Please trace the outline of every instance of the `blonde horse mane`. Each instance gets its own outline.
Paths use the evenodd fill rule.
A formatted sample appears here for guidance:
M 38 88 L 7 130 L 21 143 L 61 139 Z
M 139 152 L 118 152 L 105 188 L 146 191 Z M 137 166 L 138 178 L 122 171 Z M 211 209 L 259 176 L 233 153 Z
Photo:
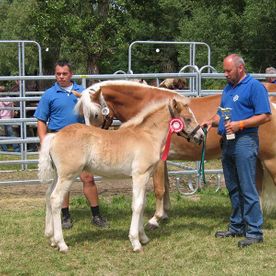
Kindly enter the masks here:
M 89 118 L 92 116 L 94 117 L 97 113 L 101 112 L 101 105 L 92 101 L 91 100 L 91 94 L 93 94 L 97 92 L 97 90 L 95 90 L 94 91 L 93 86 L 96 86 L 98 84 L 94 84 L 94 85 L 84 90 L 81 94 L 81 96 L 78 101 L 76 105 L 75 104 L 74 112 L 81 115 L 84 115 L 84 117 Z M 101 97 L 103 97 L 102 94 Z

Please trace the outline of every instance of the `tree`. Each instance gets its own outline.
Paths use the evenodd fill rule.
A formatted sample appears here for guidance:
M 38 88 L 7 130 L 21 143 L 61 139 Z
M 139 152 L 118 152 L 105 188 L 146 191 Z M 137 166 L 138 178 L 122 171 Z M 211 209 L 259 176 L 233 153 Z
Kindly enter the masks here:
M 242 34 L 243 40 L 243 51 L 245 55 L 249 58 L 253 68 L 255 72 L 265 72 L 265 68 L 271 66 L 275 66 L 276 62 L 276 58 L 275 54 L 276 48 L 276 40 L 274 35 L 276 32 L 276 22 L 275 18 L 276 2 L 273 0 L 266 0 L 258 2 L 251 0 L 246 0 L 246 8 L 242 18 L 243 24 Z

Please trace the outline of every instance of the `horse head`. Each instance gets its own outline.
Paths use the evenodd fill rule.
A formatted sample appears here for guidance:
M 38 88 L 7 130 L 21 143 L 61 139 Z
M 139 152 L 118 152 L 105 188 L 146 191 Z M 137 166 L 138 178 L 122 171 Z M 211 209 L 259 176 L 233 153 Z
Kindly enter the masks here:
M 182 78 L 169 78 L 160 83 L 159 87 L 164 88 L 170 89 L 173 90 L 181 90 L 186 89 L 188 88 L 187 81 L 186 79 Z
M 201 144 L 201 141 L 202 143 L 204 137 L 204 133 L 197 121 L 191 109 L 189 108 L 188 103 L 183 102 L 174 98 L 170 101 L 169 108 L 169 109 L 172 119 L 176 118 L 180 118 L 183 122 L 183 126 L 182 130 L 177 133 L 180 136 L 185 138 L 189 141 L 191 141 L 197 144 Z
M 73 92 L 79 99 L 79 100 L 75 107 L 75 111 L 79 114 L 84 116 L 86 126 L 87 125 L 91 125 L 99 127 L 100 126 L 105 129 L 109 128 L 113 121 L 113 114 L 106 102 L 101 92 L 101 89 L 95 89 L 91 86 L 85 90 L 80 94 L 75 91 Z

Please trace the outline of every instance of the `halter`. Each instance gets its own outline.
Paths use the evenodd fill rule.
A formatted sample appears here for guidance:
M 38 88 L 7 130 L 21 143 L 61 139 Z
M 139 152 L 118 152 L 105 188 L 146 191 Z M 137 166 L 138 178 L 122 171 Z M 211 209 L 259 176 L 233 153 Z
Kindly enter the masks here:
M 114 118 L 109 115 L 110 114 L 110 110 L 101 92 L 100 99 L 100 105 L 102 109 L 101 110 L 102 116 L 103 114 L 104 119 L 103 123 L 101 127 L 103 129 L 108 129 L 111 124 L 112 124 L 113 119 Z

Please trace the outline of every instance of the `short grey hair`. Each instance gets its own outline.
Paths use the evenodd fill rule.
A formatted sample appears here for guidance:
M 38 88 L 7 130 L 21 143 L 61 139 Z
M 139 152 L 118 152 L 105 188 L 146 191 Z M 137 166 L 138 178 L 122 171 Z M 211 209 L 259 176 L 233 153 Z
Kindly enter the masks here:
M 265 69 L 265 73 L 268 74 L 276 74 L 276 69 L 273 67 L 269 67 Z

